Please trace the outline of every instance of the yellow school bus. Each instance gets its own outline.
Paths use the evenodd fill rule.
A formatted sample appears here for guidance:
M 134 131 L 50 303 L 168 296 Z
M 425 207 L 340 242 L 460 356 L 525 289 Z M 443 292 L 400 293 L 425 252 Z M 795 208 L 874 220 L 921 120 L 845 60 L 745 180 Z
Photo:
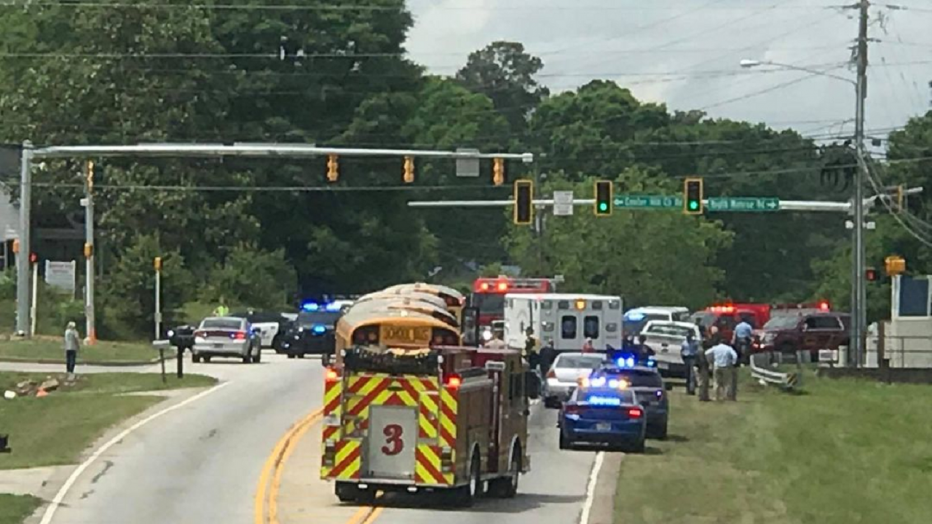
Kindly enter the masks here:
M 438 308 L 441 308 L 448 311 L 446 301 L 437 295 L 421 292 L 409 291 L 401 289 L 397 289 L 393 291 L 378 291 L 364 295 L 356 299 L 353 305 L 388 299 L 410 299 L 429 304 Z
M 367 347 L 376 351 L 392 349 L 411 350 L 427 349 L 433 346 L 461 346 L 461 336 L 456 328 L 443 321 L 426 314 L 405 309 L 393 309 L 382 307 L 351 307 L 340 319 L 336 326 L 336 348 L 337 365 L 341 365 L 343 350 L 355 347 Z
M 465 296 L 457 290 L 443 285 L 423 283 L 411 283 L 409 284 L 400 284 L 387 288 L 382 292 L 421 293 L 425 293 L 433 295 L 443 299 L 449 311 L 457 318 L 457 322 L 462 326 L 463 318 L 463 310 L 465 306 Z
M 379 298 L 368 300 L 358 301 L 349 308 L 358 311 L 397 310 L 405 310 L 428 315 L 447 324 L 453 328 L 459 330 L 459 326 L 457 318 L 451 313 L 447 309 L 444 305 L 437 305 L 429 302 L 425 302 L 409 296 L 400 295 L 384 298 Z

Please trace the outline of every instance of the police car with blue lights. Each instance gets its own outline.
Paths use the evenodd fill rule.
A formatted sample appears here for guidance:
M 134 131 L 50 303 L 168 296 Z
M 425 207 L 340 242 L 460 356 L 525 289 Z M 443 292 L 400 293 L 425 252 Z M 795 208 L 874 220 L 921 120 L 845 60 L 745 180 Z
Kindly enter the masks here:
M 647 438 L 666 439 L 668 431 L 669 407 L 668 391 L 672 388 L 672 384 L 666 384 L 659 371 L 657 361 L 651 357 L 640 360 L 633 354 L 623 353 L 618 353 L 590 375 L 590 381 L 602 379 L 610 381 L 614 380 L 627 384 L 625 389 L 633 393 L 637 402 L 644 411 L 646 422 Z
M 626 380 L 593 375 L 588 378 L 581 379 L 580 384 L 561 407 L 558 421 L 560 449 L 571 449 L 580 443 L 605 444 L 627 451 L 644 452 L 647 425 L 645 412 Z
M 326 362 L 333 356 L 335 349 L 335 326 L 345 308 L 352 304 L 350 300 L 325 303 L 315 302 L 307 302 L 303 304 L 297 318 L 285 332 L 280 347 L 280 352 L 286 354 L 290 358 L 302 358 L 306 355 L 320 355 Z

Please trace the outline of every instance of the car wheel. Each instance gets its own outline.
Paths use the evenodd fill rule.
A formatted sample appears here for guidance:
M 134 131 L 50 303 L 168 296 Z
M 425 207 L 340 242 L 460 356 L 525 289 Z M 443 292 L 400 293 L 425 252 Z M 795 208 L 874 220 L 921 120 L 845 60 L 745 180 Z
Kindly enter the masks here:
M 559 437 L 559 449 L 563 450 L 567 450 L 572 449 L 573 445 L 573 441 L 565 436 L 561 430 Z
M 292 353 L 288 353 L 287 356 L 288 359 L 295 359 L 296 357 L 296 355 Z
M 199 363 L 201 362 L 201 358 L 200 356 L 196 354 L 192 354 L 192 362 L 195 363 Z
M 668 435 L 668 420 L 665 418 L 661 424 L 654 430 L 653 435 L 655 439 L 662 440 L 666 440 Z
M 203 360 L 206 363 L 210 363 L 211 361 L 211 357 L 209 356 L 205 356 L 204 355 Z
M 244 364 L 248 364 L 252 362 L 252 360 L 251 351 L 242 357 L 242 361 Z
M 359 494 L 359 489 L 355 484 L 344 482 L 337 482 L 335 485 L 335 494 L 340 502 L 345 503 L 355 502 Z
M 518 490 L 519 480 L 521 472 L 521 447 L 517 444 L 512 451 L 511 463 L 509 469 L 509 476 L 500 478 L 490 481 L 489 486 L 489 490 L 492 495 L 499 498 L 512 498 L 516 496 Z
M 298 353 L 296 356 L 297 358 L 302 359 L 304 358 L 305 354 L 303 353 Z
M 645 440 L 646 439 L 642 438 L 637 441 L 631 444 L 628 448 L 630 452 L 637 453 L 644 453 L 646 444 L 645 445 Z

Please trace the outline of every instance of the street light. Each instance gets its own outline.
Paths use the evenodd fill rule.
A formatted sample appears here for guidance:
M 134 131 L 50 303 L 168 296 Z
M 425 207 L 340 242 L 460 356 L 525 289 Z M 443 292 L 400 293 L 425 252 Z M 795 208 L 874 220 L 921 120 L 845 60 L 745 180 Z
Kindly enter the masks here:
M 854 86 L 856 91 L 856 115 L 855 144 L 858 161 L 857 177 L 854 186 L 855 194 L 853 199 L 854 243 L 852 275 L 852 309 L 851 344 L 853 350 L 855 367 L 859 367 L 864 353 L 864 342 L 863 335 L 866 331 L 866 257 L 864 237 L 865 221 L 864 188 L 866 164 L 863 160 L 864 156 L 864 121 L 865 117 L 864 104 L 866 96 L 866 78 L 863 60 L 859 60 L 859 72 L 857 81 L 816 69 L 770 61 L 763 61 L 751 59 L 744 59 L 739 62 L 740 67 L 747 69 L 767 65 L 791 70 L 795 70 L 843 81 Z

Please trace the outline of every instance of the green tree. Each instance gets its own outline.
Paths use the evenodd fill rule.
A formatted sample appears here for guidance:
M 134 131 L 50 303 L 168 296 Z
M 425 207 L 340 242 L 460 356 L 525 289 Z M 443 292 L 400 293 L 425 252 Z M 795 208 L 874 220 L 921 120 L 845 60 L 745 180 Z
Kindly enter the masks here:
M 284 250 L 269 252 L 262 251 L 256 245 L 243 243 L 235 246 L 226 257 L 222 264 L 217 264 L 209 274 L 207 293 L 199 297 L 213 303 L 222 297 L 230 303 L 246 305 L 257 308 L 275 309 L 284 307 L 290 303 L 297 289 L 297 280 L 295 270 L 285 258 Z
M 528 54 L 522 43 L 502 41 L 496 41 L 482 49 L 472 52 L 469 56 L 466 65 L 457 72 L 456 79 L 473 92 L 484 94 L 492 100 L 500 115 L 504 115 L 513 130 L 523 132 L 527 126 L 527 118 L 549 94 L 549 90 L 537 82 L 535 77 L 544 66 L 540 58 Z
M 732 235 L 723 229 L 718 222 L 688 217 L 676 212 L 637 212 L 616 210 L 611 217 L 597 218 L 590 212 L 578 212 L 571 217 L 548 217 L 540 247 L 532 233 L 526 228 L 513 228 L 506 239 L 513 260 L 526 269 L 533 268 L 540 274 L 563 274 L 566 280 L 565 287 L 574 291 L 618 294 L 623 296 L 627 305 L 666 304 L 687 306 L 697 308 L 708 304 L 718 297 L 717 287 L 726 275 L 712 264 L 717 253 L 730 245 Z M 669 185 L 657 177 L 658 173 L 629 168 L 616 179 L 616 184 L 640 192 L 669 191 Z M 591 191 L 593 179 L 573 183 L 567 176 L 556 174 L 549 179 L 546 190 L 573 189 L 579 194 L 583 191 Z M 542 268 L 537 261 L 538 246 L 544 254 Z
M 139 234 L 133 238 L 131 244 L 121 255 L 100 281 L 100 298 L 98 303 L 99 337 L 125 339 L 139 337 L 146 333 L 151 333 L 154 323 L 155 299 L 154 258 L 160 256 L 162 260 L 161 304 L 165 313 L 163 325 L 171 325 L 175 320 L 175 313 L 189 300 L 194 298 L 195 280 L 185 266 L 185 260 L 178 251 L 163 249 L 157 234 Z

